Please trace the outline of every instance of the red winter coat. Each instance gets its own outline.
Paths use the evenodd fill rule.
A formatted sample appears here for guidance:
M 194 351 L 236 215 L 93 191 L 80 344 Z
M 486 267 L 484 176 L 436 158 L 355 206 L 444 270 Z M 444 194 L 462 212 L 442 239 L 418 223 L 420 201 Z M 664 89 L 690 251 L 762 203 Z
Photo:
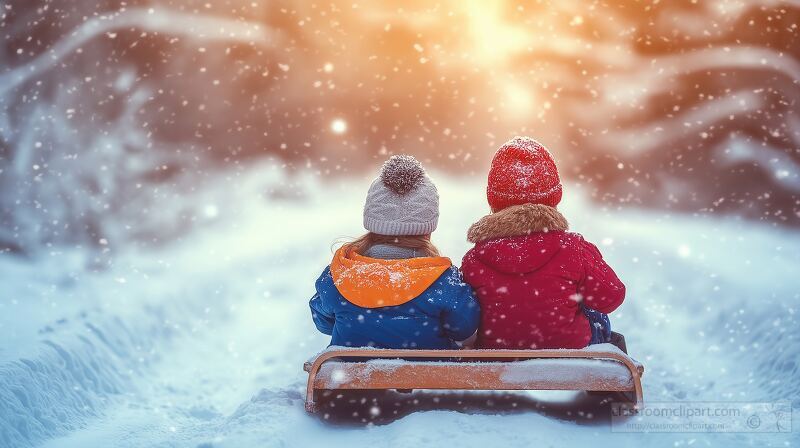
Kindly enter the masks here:
M 624 300 L 625 288 L 612 269 L 606 264 L 597 248 L 577 233 L 567 232 L 567 222 L 555 208 L 537 204 L 525 204 L 507 208 L 483 218 L 470 228 L 469 240 L 477 244 L 464 257 L 462 267 L 464 278 L 475 290 L 481 306 L 481 321 L 476 345 L 481 348 L 511 349 L 584 348 L 591 339 L 589 323 L 581 310 L 581 305 L 605 313 L 613 312 Z

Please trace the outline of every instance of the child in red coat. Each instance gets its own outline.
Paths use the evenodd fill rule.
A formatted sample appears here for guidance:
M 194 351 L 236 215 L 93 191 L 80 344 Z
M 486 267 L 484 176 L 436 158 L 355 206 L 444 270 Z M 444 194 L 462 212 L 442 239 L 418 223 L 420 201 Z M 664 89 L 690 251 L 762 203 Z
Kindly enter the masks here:
M 462 267 L 465 281 L 475 289 L 481 308 L 481 319 L 476 345 L 482 348 L 517 349 L 582 348 L 593 343 L 615 342 L 624 349 L 624 341 L 613 340 L 607 315 L 619 307 L 625 297 L 625 287 L 605 261 L 596 246 L 584 239 L 580 234 L 569 232 L 567 220 L 556 208 L 562 197 L 562 188 L 556 166 L 549 152 L 535 140 L 525 137 L 516 137 L 502 146 L 494 156 L 489 173 L 487 196 L 492 213 L 471 226 L 467 239 L 476 245 L 464 256 Z

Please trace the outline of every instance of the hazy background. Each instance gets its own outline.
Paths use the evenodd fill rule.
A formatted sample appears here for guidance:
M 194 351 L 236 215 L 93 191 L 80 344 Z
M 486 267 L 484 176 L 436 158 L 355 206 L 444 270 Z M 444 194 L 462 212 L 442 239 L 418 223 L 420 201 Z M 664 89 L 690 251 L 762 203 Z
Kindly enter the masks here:
M 265 189 L 264 196 L 287 198 L 304 196 L 297 172 L 325 178 L 362 174 L 390 154 L 410 152 L 437 169 L 483 183 L 490 155 L 503 142 L 516 134 L 533 135 L 557 155 L 562 175 L 608 208 L 641 207 L 698 214 L 723 214 L 794 228 L 800 224 L 800 117 L 796 103 L 800 97 L 797 33 L 800 5 L 795 1 L 451 1 L 342 2 L 226 0 L 77 1 L 1 0 L 0 5 L 0 250 L 25 255 L 61 246 L 101 248 L 104 243 L 150 245 L 175 239 L 212 208 L 183 198 L 188 192 L 220 182 L 215 174 L 241 172 L 261 159 L 271 159 L 288 175 L 278 188 Z

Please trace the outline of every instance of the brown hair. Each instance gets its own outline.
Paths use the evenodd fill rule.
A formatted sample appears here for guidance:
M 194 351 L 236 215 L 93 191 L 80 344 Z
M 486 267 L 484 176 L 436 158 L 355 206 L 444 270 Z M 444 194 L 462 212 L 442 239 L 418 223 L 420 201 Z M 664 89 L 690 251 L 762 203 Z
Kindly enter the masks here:
M 378 244 L 387 244 L 398 247 L 409 249 L 419 250 L 428 257 L 440 257 L 439 251 L 432 243 L 429 235 L 397 236 L 380 235 L 375 233 L 369 232 L 356 239 L 351 242 L 345 243 L 343 246 L 348 254 L 352 252 L 363 254 L 371 247 Z

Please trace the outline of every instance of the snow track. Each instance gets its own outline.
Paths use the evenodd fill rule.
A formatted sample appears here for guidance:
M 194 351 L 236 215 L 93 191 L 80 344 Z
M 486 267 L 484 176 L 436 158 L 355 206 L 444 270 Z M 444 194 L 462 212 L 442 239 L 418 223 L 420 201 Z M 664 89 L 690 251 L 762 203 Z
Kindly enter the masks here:
M 135 275 L 130 276 L 123 281 L 118 272 L 107 272 L 98 277 L 82 279 L 80 283 L 62 282 L 73 286 L 62 287 L 68 298 L 70 290 L 80 289 L 71 299 L 78 303 L 63 303 L 53 296 L 27 297 L 26 290 L 31 284 L 19 284 L 21 291 L 14 291 L 13 297 L 26 297 L 25 303 L 17 300 L 3 304 L 4 316 L 2 328 L 7 331 L 9 345 L 18 344 L 16 351 L 27 348 L 19 358 L 5 359 L 0 366 L 0 440 L 4 446 L 29 446 L 50 437 L 80 428 L 87 418 L 96 417 L 125 394 L 136 393 L 139 378 L 147 377 L 152 365 L 163 363 L 176 339 L 183 341 L 192 333 L 199 331 L 208 323 L 205 314 L 212 309 L 194 306 L 195 298 L 202 291 L 217 296 L 204 282 L 195 283 L 195 288 L 185 288 L 184 282 L 166 283 L 158 279 Z M 216 318 L 225 320 L 224 297 L 213 308 Z M 19 335 L 12 328 L 30 325 L 36 332 L 23 331 Z M 41 277 L 35 266 L 31 267 L 29 280 Z M 29 320 L 43 319 L 44 324 L 38 327 Z M 136 288 L 129 288 L 128 282 L 136 283 Z
M 580 393 L 578 406 L 556 400 L 573 394 L 461 394 L 368 395 L 320 418 L 305 415 L 302 406 L 304 379 L 302 362 L 328 342 L 313 327 L 306 307 L 315 278 L 329 260 L 331 240 L 359 232 L 364 182 L 321 186 L 309 181 L 306 198 L 296 203 L 262 199 L 261 171 L 257 170 L 227 197 L 205 198 L 221 208 L 218 221 L 158 253 L 126 252 L 117 256 L 111 269 L 98 273 L 84 273 L 85 260 L 60 254 L 27 263 L 0 258 L 3 289 L 0 304 L 0 447 L 170 446 L 184 447 L 354 445 L 397 446 L 449 444 L 468 446 L 588 445 L 601 437 L 618 446 L 667 445 L 786 446 L 792 434 L 611 434 L 607 409 Z M 645 399 L 653 401 L 792 401 L 796 415 L 799 405 L 797 326 L 800 284 L 794 273 L 800 265 L 800 238 L 795 234 L 752 224 L 633 213 L 608 213 L 569 195 L 563 210 L 575 229 L 597 244 L 628 286 L 628 300 L 612 317 L 612 326 L 626 335 L 630 353 L 645 364 Z M 482 188 L 435 176 L 442 198 L 442 220 L 433 240 L 456 261 L 466 251 L 465 230 L 484 211 Z

